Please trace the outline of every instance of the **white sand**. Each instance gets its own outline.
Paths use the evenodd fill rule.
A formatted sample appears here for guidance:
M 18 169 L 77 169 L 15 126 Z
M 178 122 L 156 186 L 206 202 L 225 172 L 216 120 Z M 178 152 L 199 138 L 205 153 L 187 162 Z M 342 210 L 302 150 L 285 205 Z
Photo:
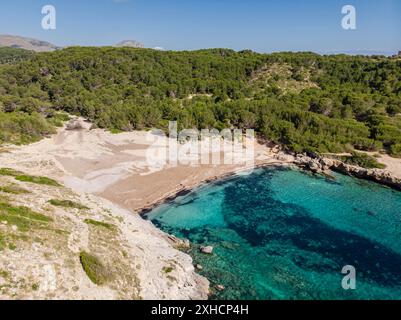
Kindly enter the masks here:
M 79 131 L 68 131 L 63 128 L 59 130 L 58 134 L 28 146 L 8 146 L 9 153 L 0 154 L 0 167 L 10 167 L 34 174 L 48 176 L 63 182 L 67 186 L 78 192 L 85 192 L 97 194 L 127 209 L 138 210 L 182 189 L 192 187 L 203 181 L 216 178 L 225 174 L 246 168 L 246 164 L 210 165 L 184 165 L 180 163 L 175 167 L 170 166 L 160 167 L 148 163 L 146 157 L 152 141 L 147 141 L 148 132 L 132 132 L 115 135 L 100 129 L 89 130 L 91 124 L 85 124 L 86 129 Z M 280 159 L 270 148 L 255 143 L 255 164 L 283 162 L 291 162 L 292 158 L 282 154 Z M 194 157 L 189 154 L 183 157 L 189 164 Z M 160 152 L 163 148 L 158 149 L 153 147 L 152 152 Z M 180 150 L 186 148 L 179 145 Z

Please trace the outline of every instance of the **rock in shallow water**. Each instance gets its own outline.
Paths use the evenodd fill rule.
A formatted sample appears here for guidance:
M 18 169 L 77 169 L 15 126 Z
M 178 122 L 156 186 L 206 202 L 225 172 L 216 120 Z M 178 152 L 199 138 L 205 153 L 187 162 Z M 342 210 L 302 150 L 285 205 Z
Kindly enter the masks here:
M 211 246 L 201 246 L 200 248 L 200 252 L 204 253 L 205 254 L 211 254 L 213 253 L 213 249 L 215 249 Z
M 220 284 L 216 286 L 216 289 L 219 291 L 224 291 L 225 289 L 226 288 L 222 285 Z

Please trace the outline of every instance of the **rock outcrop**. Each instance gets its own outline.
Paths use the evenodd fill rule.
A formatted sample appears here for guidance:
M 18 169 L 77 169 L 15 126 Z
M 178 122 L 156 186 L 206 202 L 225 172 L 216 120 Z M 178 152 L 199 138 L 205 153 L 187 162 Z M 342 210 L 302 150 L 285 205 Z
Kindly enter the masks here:
M 340 161 L 333 161 L 333 165 L 331 167 L 332 170 L 343 173 L 351 175 L 358 178 L 365 179 L 377 182 L 384 185 L 391 187 L 398 190 L 401 190 L 401 179 L 396 178 L 389 172 L 385 170 L 381 169 L 367 169 L 356 166 L 346 164 Z
M 401 179 L 394 176 L 388 171 L 384 169 L 368 169 L 353 165 L 347 164 L 339 160 L 327 158 L 321 158 L 317 157 L 313 158 L 306 155 L 297 155 L 297 156 L 294 162 L 297 165 L 305 169 L 317 174 L 322 174 L 329 175 L 331 170 L 345 174 L 350 175 L 357 178 L 369 180 L 374 181 L 379 183 L 393 188 L 401 191 Z
M 139 48 L 144 48 L 144 45 L 141 43 L 137 41 L 133 40 L 125 40 L 121 42 L 120 42 L 115 45 L 115 47 L 122 47 Z
M 295 164 L 301 167 L 314 173 L 319 174 L 325 173 L 329 174 L 330 172 L 331 167 L 333 166 L 333 162 L 329 159 L 315 158 L 310 157 L 306 155 L 300 154 L 301 155 L 297 155 L 294 161 Z

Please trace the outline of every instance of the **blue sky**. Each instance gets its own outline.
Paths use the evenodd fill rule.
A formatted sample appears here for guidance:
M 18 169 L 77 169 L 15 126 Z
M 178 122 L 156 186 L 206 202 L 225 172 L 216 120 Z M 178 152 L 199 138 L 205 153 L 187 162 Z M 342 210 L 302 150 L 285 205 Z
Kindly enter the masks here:
M 111 45 L 123 40 L 132 39 L 142 42 L 147 47 L 162 47 L 166 49 L 177 50 L 219 47 L 232 48 L 237 50 L 250 49 L 261 52 L 284 51 L 313 51 L 322 53 L 368 51 L 396 52 L 401 49 L 401 0 L 228 0 L 0 0 L 0 34 L 11 34 L 27 36 L 49 41 L 57 45 Z M 41 7 L 48 4 L 55 5 L 57 12 L 57 30 L 47 31 L 41 29 Z M 355 5 L 357 12 L 357 30 L 346 31 L 341 28 L 341 7 L 347 4 Z

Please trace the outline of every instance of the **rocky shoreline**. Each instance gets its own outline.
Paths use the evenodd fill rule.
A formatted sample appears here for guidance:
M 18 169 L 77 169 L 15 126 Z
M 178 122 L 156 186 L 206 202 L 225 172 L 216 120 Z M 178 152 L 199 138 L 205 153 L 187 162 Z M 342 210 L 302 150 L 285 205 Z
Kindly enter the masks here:
M 322 174 L 329 177 L 332 170 L 333 171 L 349 175 L 356 178 L 373 181 L 378 183 L 395 189 L 401 191 L 401 179 L 397 178 L 390 172 L 384 169 L 368 169 L 353 165 L 350 165 L 338 160 L 325 157 L 312 157 L 305 155 L 297 155 L 293 163 L 302 168 L 310 171 L 316 174 Z
M 287 167 L 293 165 L 299 168 L 313 173 L 322 175 L 328 178 L 333 178 L 332 173 L 333 171 L 360 179 L 369 180 L 395 189 L 401 191 L 401 179 L 397 178 L 390 172 L 384 169 L 368 169 L 353 165 L 347 164 L 339 160 L 325 157 L 311 157 L 304 154 L 299 154 L 295 156 L 293 161 L 288 162 L 288 157 L 293 155 L 284 155 L 281 153 L 277 155 L 277 162 L 263 163 L 255 166 L 253 169 L 268 167 Z M 230 178 L 230 177 L 235 176 L 236 172 L 228 172 L 200 182 L 190 187 L 186 186 L 170 192 L 169 194 L 150 204 L 141 208 L 137 213 L 146 220 L 146 215 L 151 211 L 161 205 L 171 203 L 178 197 L 183 196 L 193 191 L 194 189 L 203 185 Z M 282 162 L 284 160 L 287 162 Z

